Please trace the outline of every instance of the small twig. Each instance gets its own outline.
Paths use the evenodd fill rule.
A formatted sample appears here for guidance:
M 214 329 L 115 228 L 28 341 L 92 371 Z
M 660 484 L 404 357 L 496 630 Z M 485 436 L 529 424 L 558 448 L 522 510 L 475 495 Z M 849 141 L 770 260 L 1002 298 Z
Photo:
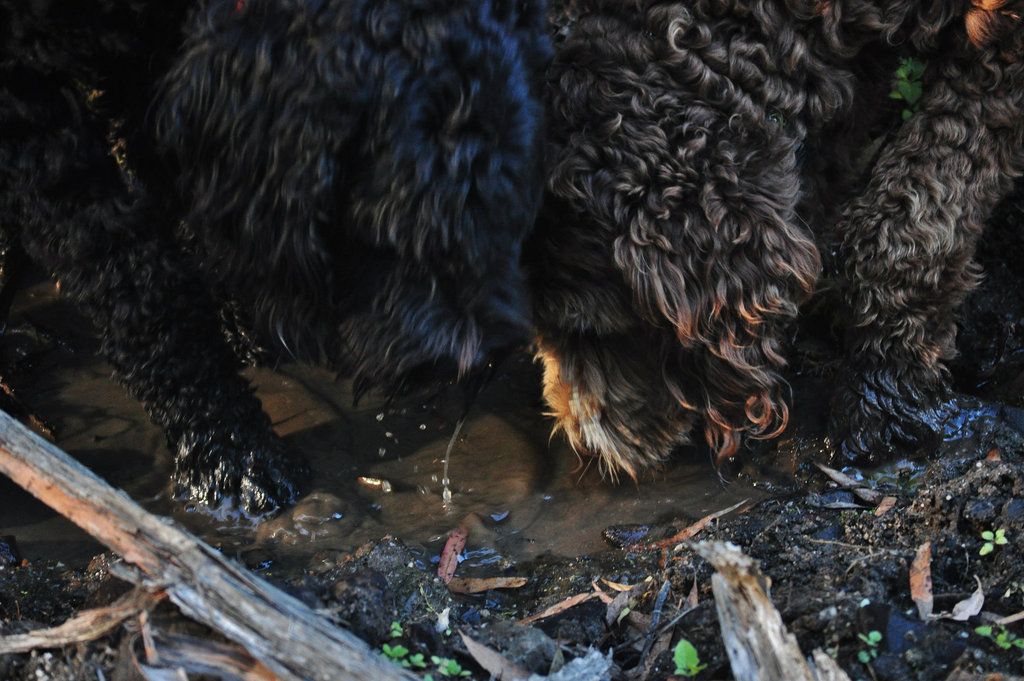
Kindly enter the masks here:
M 23 653 L 39 648 L 55 648 L 92 641 L 107 635 L 127 620 L 152 608 L 166 597 L 165 593 L 135 589 L 120 598 L 111 606 L 84 611 L 58 626 L 0 638 L 0 654 Z
M 640 660 L 641 666 L 645 662 L 655 641 L 655 635 L 661 616 L 664 604 L 670 589 L 670 582 L 666 578 L 655 600 L 651 616 L 651 625 L 649 630 L 647 636 Z
M 867 551 L 874 555 L 888 555 L 906 557 L 913 555 L 913 552 L 903 551 L 896 549 L 881 548 L 823 539 L 811 538 L 805 538 L 808 542 L 827 545 L 831 545 L 858 551 Z M 855 560 L 862 560 L 867 557 L 863 557 Z
M 854 550 L 873 552 L 877 550 L 875 547 L 866 546 L 831 540 L 812 538 L 807 538 L 806 540 L 812 543 L 837 546 Z
M 654 632 L 655 638 L 674 628 L 682 618 L 703 606 L 703 603 L 696 606 L 685 608 L 676 613 L 673 617 Z M 616 651 L 627 649 L 646 637 L 649 634 L 645 633 L 634 637 L 614 647 Z
M 995 621 L 997 625 L 1005 626 L 1019 621 L 1024 620 L 1024 611 L 1022 611 L 1012 615 L 1006 616 Z
M 706 516 L 667 539 L 661 540 L 652 544 L 637 544 L 625 547 L 626 551 L 645 550 L 658 550 L 673 547 L 690 539 L 705 528 L 708 524 L 737 509 L 748 503 L 750 499 L 745 499 L 727 508 Z
M 854 495 L 869 503 L 877 506 L 884 499 L 884 494 L 874 489 L 869 487 L 864 483 L 854 479 L 842 472 L 819 463 L 815 463 L 815 466 L 842 488 L 848 489 Z

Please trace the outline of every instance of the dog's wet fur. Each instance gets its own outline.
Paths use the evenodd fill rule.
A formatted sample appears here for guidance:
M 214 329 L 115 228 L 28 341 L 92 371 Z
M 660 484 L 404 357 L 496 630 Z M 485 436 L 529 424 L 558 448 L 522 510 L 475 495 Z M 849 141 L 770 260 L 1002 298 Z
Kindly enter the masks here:
M 302 465 L 289 456 L 247 383 L 223 331 L 224 309 L 258 338 L 299 359 L 324 363 L 364 384 L 392 390 L 444 376 L 462 376 L 486 364 L 491 354 L 529 339 L 529 314 L 520 262 L 522 243 L 533 224 L 542 188 L 543 71 L 549 56 L 544 0 L 159 0 L 0 0 L 0 223 L 93 319 L 117 375 L 163 427 L 175 456 L 177 492 L 213 505 L 236 497 L 247 510 L 264 511 L 292 502 L 299 488 Z
M 786 348 L 799 307 L 811 292 L 822 268 L 840 283 L 847 330 L 847 369 L 833 405 L 832 440 L 844 458 L 866 461 L 934 438 L 948 396 L 942 361 L 952 349 L 954 310 L 977 277 L 970 257 L 982 222 L 1024 168 L 1024 76 L 1020 2 L 838 0 L 827 3 L 793 0 L 698 0 L 694 2 L 567 0 L 552 6 L 556 56 L 549 72 L 548 191 L 528 257 L 546 400 L 559 428 L 578 451 L 597 455 L 604 469 L 636 476 L 700 434 L 720 459 L 735 453 L 743 437 L 772 438 L 787 424 Z M 859 174 L 859 151 L 900 117 L 888 98 L 900 56 L 927 60 L 919 111 L 891 132 L 864 183 Z

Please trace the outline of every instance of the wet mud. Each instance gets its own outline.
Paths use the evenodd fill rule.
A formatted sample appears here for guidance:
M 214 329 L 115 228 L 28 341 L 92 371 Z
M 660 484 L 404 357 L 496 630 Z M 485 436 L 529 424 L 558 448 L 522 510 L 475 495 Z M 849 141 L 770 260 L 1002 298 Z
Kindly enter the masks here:
M 20 291 L 11 324 L 0 345 L 5 381 L 52 432 L 57 444 L 154 512 L 169 516 L 379 648 L 422 673 L 443 674 L 430 657 L 453 661 L 472 678 L 488 679 L 455 632 L 462 631 L 533 672 L 545 674 L 594 647 L 613 656 L 612 679 L 682 679 L 672 654 L 680 638 L 692 642 L 705 666 L 695 679 L 731 679 L 714 609 L 709 566 L 683 542 L 651 550 L 640 547 L 674 536 L 703 517 L 739 503 L 740 509 L 706 525 L 694 539 L 731 541 L 758 560 L 771 581 L 771 598 L 805 652 L 823 648 L 855 679 L 1014 679 L 1024 673 L 1024 628 L 1012 616 L 1024 610 L 1024 305 L 1019 292 L 1024 284 L 1024 202 L 1020 192 L 995 215 L 979 252 L 987 278 L 964 307 L 958 357 L 951 365 L 961 411 L 946 426 L 946 441 L 932 456 L 914 454 L 875 470 L 846 471 L 894 502 L 886 512 L 831 480 L 814 465 L 828 460 L 825 433 L 828 398 L 839 368 L 838 339 L 825 305 L 810 306 L 793 343 L 793 425 L 777 442 L 751 444 L 738 461 L 718 472 L 696 447 L 637 484 L 612 485 L 568 450 L 542 415 L 538 369 L 525 354 L 511 359 L 471 407 L 449 462 L 452 501 L 442 501 L 443 459 L 464 405 L 457 387 L 392 403 L 371 395 L 353 407 L 351 386 L 326 371 L 285 362 L 249 370 L 260 396 L 287 443 L 309 456 L 316 484 L 295 508 L 257 524 L 225 508 L 212 513 L 168 497 L 169 462 L 161 433 L 110 378 L 87 327 L 44 281 Z M 0 482 L 0 635 L 58 624 L 81 609 L 109 603 L 128 587 L 109 572 L 109 557 L 90 538 L 4 480 Z M 0 657 L 0 679 L 138 679 L 127 628 L 88 644 Z M 525 577 L 524 587 L 455 595 L 436 574 L 447 533 L 461 525 L 469 534 L 457 577 Z M 923 545 L 930 545 L 934 612 L 948 612 L 980 589 L 985 602 L 968 620 L 922 619 L 910 594 L 910 567 Z M 556 615 L 519 626 L 515 623 L 577 594 L 603 592 Z M 629 608 L 609 618 L 610 601 L 625 584 L 633 587 Z

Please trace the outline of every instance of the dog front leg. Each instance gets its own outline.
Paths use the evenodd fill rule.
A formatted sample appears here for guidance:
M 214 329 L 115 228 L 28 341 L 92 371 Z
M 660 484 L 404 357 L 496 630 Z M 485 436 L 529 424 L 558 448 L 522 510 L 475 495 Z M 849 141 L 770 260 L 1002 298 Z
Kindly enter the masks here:
M 51 237 L 30 240 L 36 255 L 51 265 L 60 280 L 62 292 L 80 304 L 101 332 L 104 353 L 131 394 L 144 403 L 153 421 L 163 427 L 175 461 L 174 483 L 176 495 L 192 498 L 214 506 L 234 497 L 249 512 L 265 512 L 293 501 L 297 493 L 296 480 L 303 468 L 290 461 L 252 389 L 237 372 L 240 367 L 220 329 L 215 303 L 188 259 L 170 241 L 152 237 L 152 211 L 137 204 L 127 212 L 113 205 L 88 207 L 68 222 L 54 221 L 49 229 Z
M 144 402 L 153 421 L 163 427 L 175 458 L 175 492 L 213 505 L 233 496 L 249 511 L 263 512 L 293 501 L 297 491 L 295 480 L 301 469 L 288 461 L 283 447 L 250 387 L 237 373 L 240 367 L 221 333 L 215 304 L 197 272 L 164 228 L 166 212 L 127 191 L 107 150 L 103 123 L 91 119 L 73 96 L 55 89 L 51 98 L 38 102 L 40 116 L 27 117 L 17 145 L 0 148 L 11 172 L 2 184 L 4 204 L 11 228 L 17 231 L 28 255 L 51 272 L 60 283 L 62 293 L 77 303 L 99 329 L 104 354 L 132 395 Z M 43 99 L 40 87 L 32 99 Z
M 878 160 L 866 191 L 846 208 L 839 229 L 847 315 L 847 375 L 833 402 L 831 432 L 838 454 L 851 461 L 879 461 L 906 447 L 937 447 L 944 419 L 952 408 L 943 361 L 955 353 L 955 311 L 980 275 L 972 256 L 985 219 L 1024 168 L 1024 136 L 1020 123 L 1024 114 L 1020 64 L 1003 64 L 993 58 L 953 59 L 932 66 L 942 76 L 930 85 L 919 112 L 905 123 L 894 141 Z

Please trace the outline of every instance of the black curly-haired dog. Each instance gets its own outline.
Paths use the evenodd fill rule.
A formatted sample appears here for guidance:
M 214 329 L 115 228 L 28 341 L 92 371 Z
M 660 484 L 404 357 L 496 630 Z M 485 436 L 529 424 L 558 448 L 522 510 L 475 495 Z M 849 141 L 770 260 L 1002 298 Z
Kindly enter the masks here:
M 247 325 L 301 359 L 328 363 L 363 383 L 394 388 L 442 374 L 464 374 L 483 364 L 492 352 L 528 337 L 528 315 L 519 258 L 541 191 L 542 75 L 549 53 L 544 0 L 0 0 L 0 226 L 58 278 L 63 292 L 79 303 L 96 323 L 117 375 L 163 428 L 175 453 L 177 490 L 212 504 L 233 495 L 249 510 L 264 510 L 289 502 L 296 494 L 296 471 L 223 336 L 221 318 L 225 305 Z
M 1024 167 L 1024 74 L 1020 1 L 800 0 L 568 0 L 552 6 L 556 53 L 548 77 L 550 190 L 528 250 L 545 395 L 558 427 L 577 450 L 598 455 L 604 469 L 632 474 L 663 460 L 699 429 L 720 458 L 734 452 L 743 436 L 771 437 L 788 422 L 783 372 L 788 328 L 819 275 L 821 256 L 836 248 L 845 283 L 850 355 L 848 379 L 836 397 L 834 431 L 840 451 L 855 458 L 928 436 L 946 395 L 941 359 L 953 335 L 952 312 L 975 275 L 970 259 L 976 234 L 989 211 Z M 859 195 L 857 174 L 862 148 L 894 115 L 888 95 L 899 57 L 908 53 L 927 60 L 920 111 L 892 134 Z

